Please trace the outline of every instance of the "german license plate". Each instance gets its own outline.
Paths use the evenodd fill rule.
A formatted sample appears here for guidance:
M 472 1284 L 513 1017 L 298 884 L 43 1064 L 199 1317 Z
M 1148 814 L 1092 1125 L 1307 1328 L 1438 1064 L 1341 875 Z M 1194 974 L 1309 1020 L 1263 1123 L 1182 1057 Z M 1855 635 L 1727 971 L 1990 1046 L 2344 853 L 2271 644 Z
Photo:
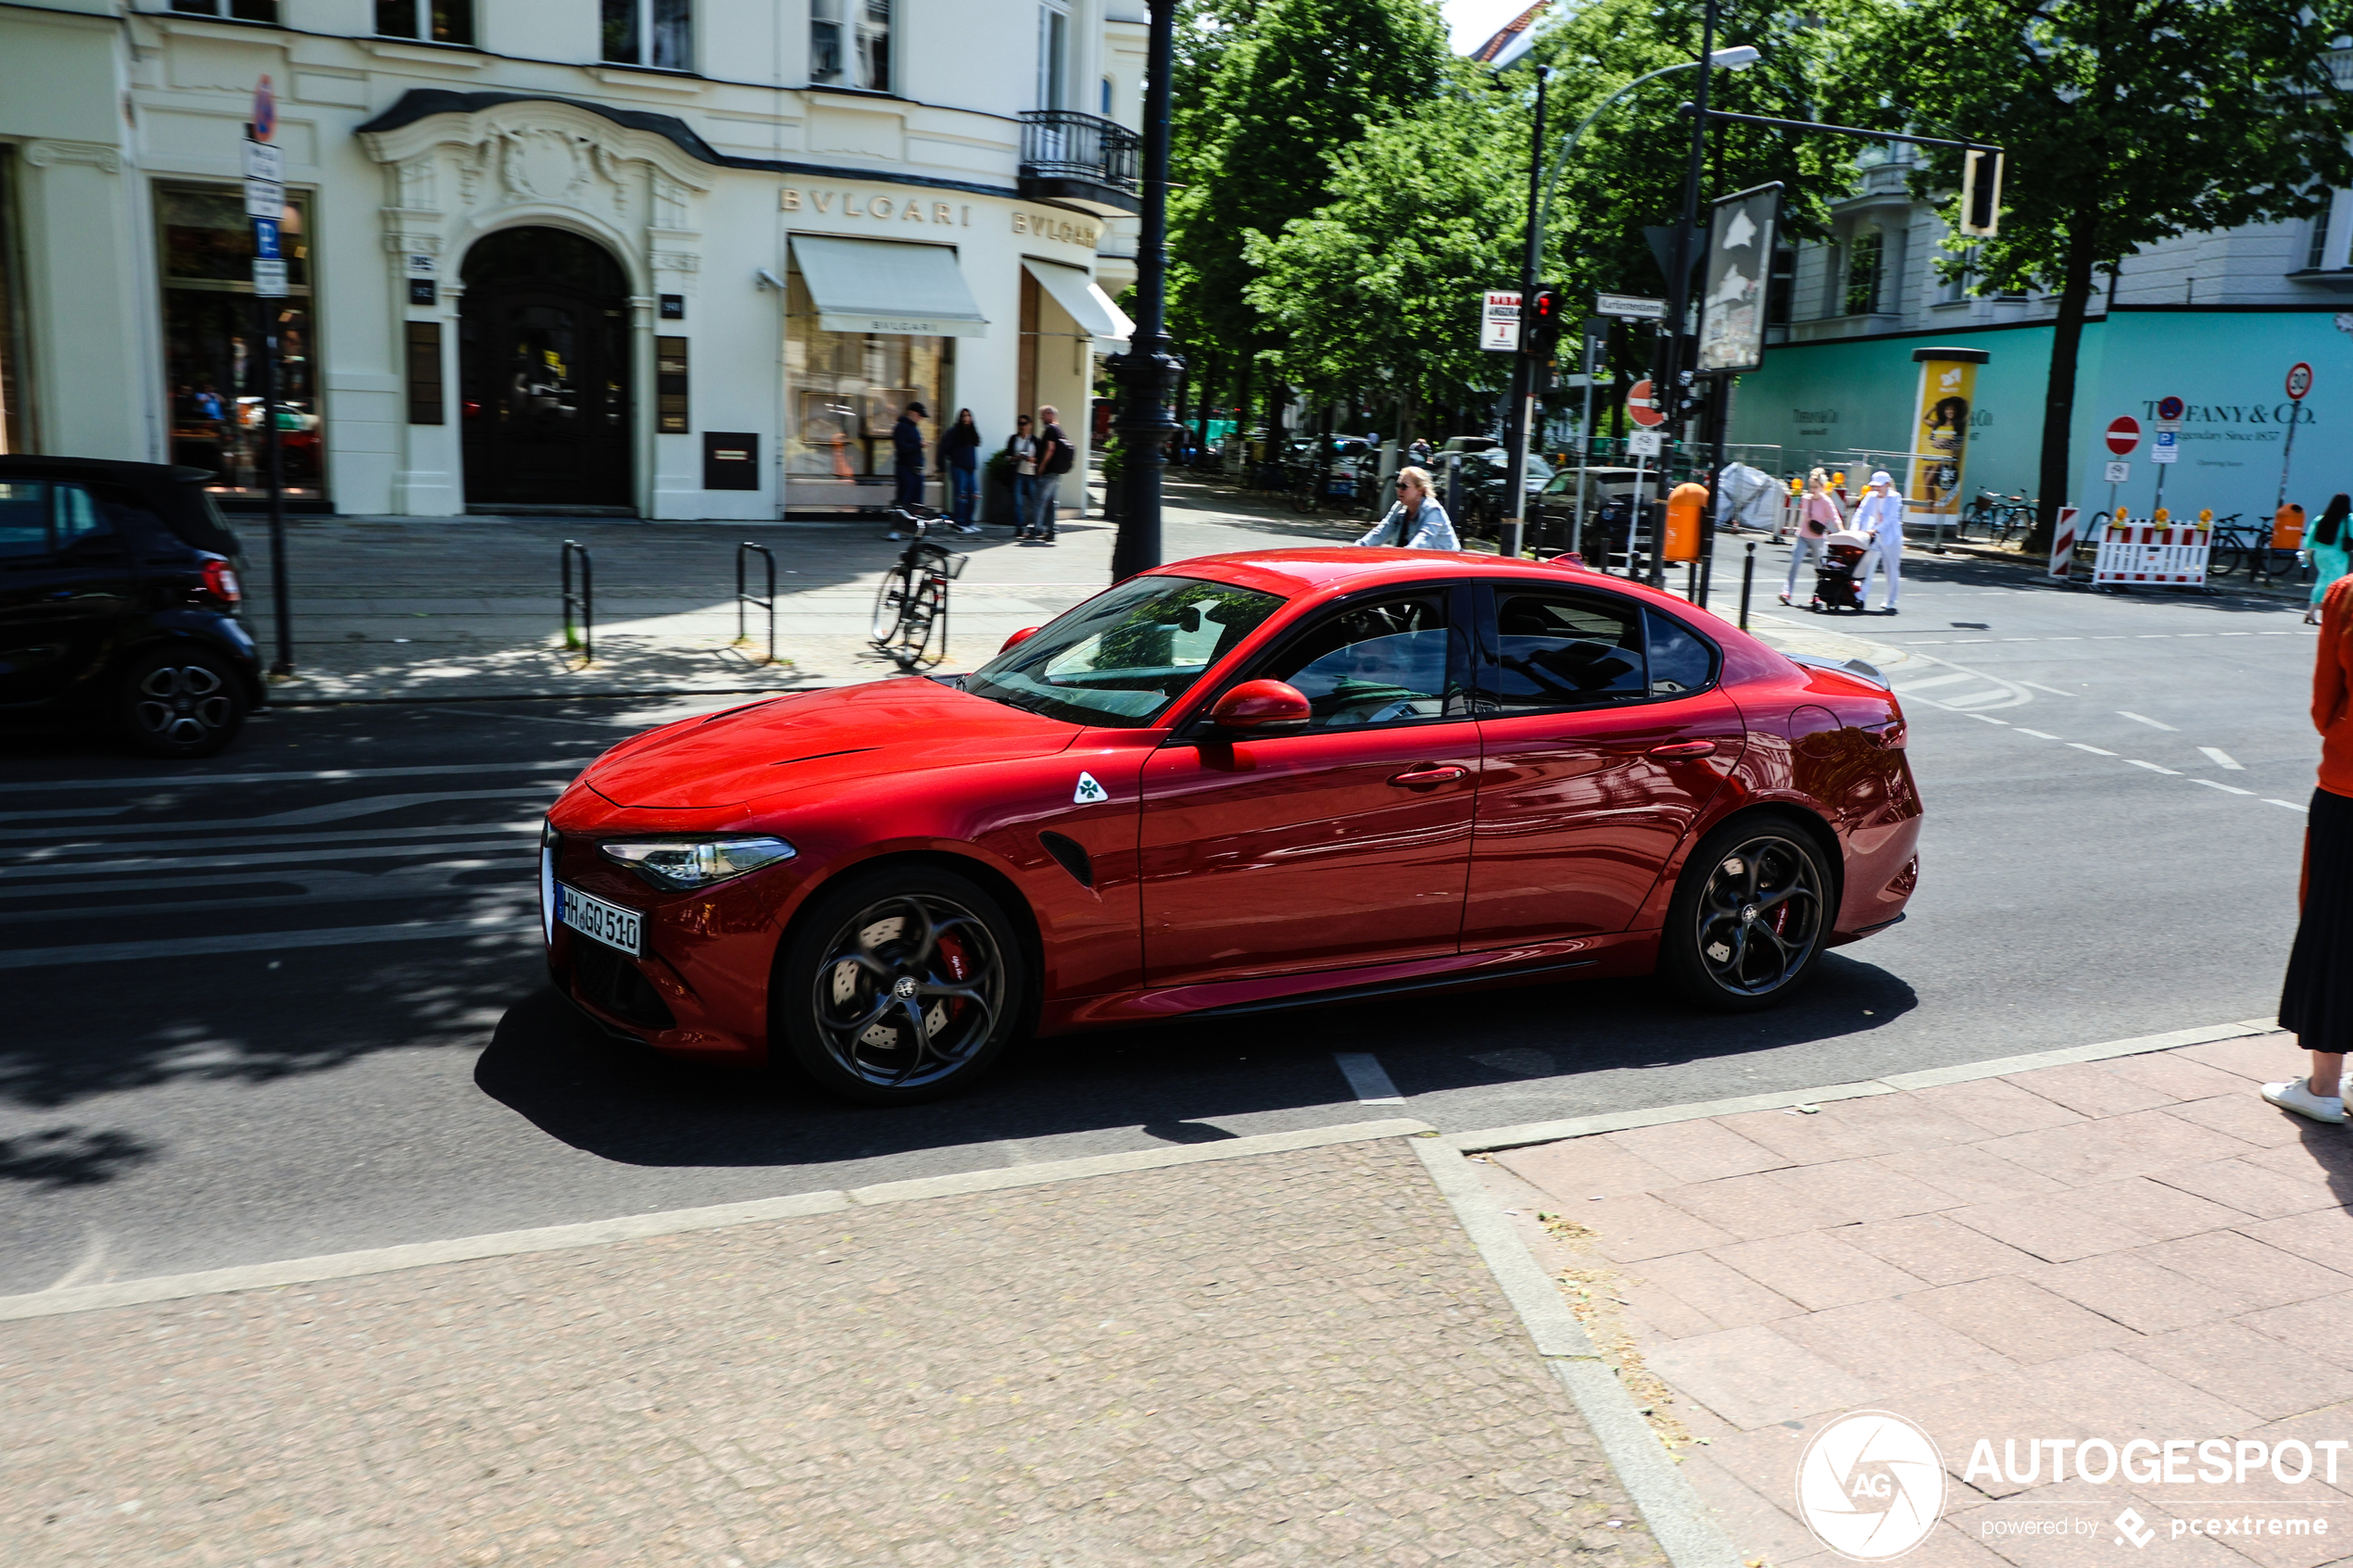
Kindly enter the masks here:
M 642 920 L 639 912 L 618 907 L 560 884 L 558 887 L 559 917 L 561 923 L 588 937 L 634 957 L 642 954 Z

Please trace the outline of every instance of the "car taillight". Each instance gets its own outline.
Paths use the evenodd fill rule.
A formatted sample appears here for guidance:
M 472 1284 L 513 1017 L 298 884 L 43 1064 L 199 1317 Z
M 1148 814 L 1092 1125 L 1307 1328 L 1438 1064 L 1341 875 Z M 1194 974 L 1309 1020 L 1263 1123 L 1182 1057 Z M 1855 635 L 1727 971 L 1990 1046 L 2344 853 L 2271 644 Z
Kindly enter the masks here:
M 225 608 L 234 608 L 242 599 L 241 588 L 235 570 L 224 559 L 214 558 L 206 560 L 202 565 L 200 593 Z

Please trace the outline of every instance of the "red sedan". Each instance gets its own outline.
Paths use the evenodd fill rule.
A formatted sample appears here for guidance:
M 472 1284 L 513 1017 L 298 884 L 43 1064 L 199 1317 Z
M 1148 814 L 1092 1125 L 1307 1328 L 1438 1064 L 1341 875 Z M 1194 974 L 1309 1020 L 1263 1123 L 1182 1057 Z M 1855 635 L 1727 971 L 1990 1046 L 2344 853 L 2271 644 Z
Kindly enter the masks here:
M 1794 661 L 1681 600 L 1568 564 L 1354 547 L 1201 558 L 1134 576 L 1008 645 L 977 671 L 785 696 L 653 730 L 600 757 L 549 811 L 542 859 L 543 913 L 555 984 L 604 1027 L 677 1054 L 793 1065 L 835 1094 L 880 1104 L 927 1098 L 970 1084 L 1015 1036 L 1466 985 L 1657 972 L 1699 1003 L 1739 1010 L 1773 1004 L 1806 980 L 1822 950 L 1894 923 L 1915 887 L 1919 809 L 1894 696 L 1857 671 Z

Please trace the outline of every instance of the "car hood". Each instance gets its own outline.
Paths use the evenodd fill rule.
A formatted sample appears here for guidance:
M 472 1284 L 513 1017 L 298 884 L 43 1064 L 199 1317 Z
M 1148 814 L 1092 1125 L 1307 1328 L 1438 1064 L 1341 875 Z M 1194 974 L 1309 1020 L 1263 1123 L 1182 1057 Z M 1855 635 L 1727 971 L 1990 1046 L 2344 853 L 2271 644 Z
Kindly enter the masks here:
M 849 779 L 1007 759 L 1062 751 L 1081 731 L 1076 726 L 988 701 L 928 679 L 898 679 L 786 697 L 664 726 L 605 754 L 584 773 L 581 782 L 618 807 L 679 809 L 717 809 Z

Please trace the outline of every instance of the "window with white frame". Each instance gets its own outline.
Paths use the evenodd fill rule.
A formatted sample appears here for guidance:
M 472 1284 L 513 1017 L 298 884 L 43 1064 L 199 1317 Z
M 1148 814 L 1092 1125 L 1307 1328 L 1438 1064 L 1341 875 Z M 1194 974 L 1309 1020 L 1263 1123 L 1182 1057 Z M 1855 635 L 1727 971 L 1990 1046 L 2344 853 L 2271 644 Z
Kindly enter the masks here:
M 2313 218 L 2305 266 L 2307 270 L 2322 270 L 2328 266 L 2331 254 L 2331 233 L 2337 205 L 2337 191 L 2331 189 L 2322 208 Z
M 375 31 L 378 36 L 469 46 L 474 43 L 473 0 L 374 0 Z
M 693 69 L 692 0 L 601 0 L 601 59 L 610 63 L 686 71 Z
M 892 0 L 812 0 L 811 73 L 812 82 L 877 92 L 891 92 Z
M 175 13 L 229 19 L 275 24 L 279 19 L 278 0 L 171 0 L 170 8 Z
M 1065 98 L 1070 24 L 1067 4 L 1063 0 L 1042 0 L 1039 16 L 1038 77 L 1037 105 L 1043 110 L 1060 110 L 1069 107 Z

